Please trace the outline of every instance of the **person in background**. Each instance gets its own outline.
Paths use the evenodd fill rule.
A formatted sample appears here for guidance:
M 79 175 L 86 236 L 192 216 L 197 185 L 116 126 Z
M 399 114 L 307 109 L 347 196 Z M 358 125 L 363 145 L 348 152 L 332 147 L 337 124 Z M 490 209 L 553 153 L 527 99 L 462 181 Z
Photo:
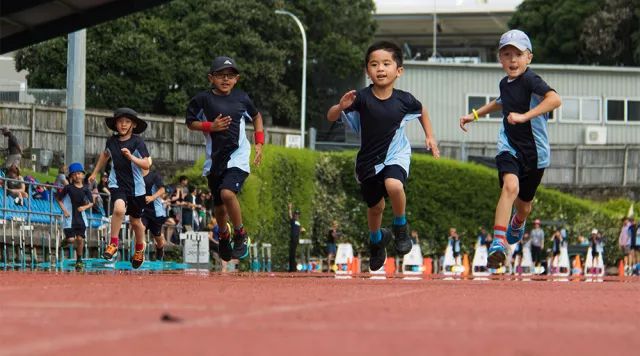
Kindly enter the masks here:
M 544 231 L 540 228 L 541 223 L 539 219 L 535 219 L 534 222 L 534 229 L 532 229 L 530 234 L 531 238 L 531 247 L 532 259 L 535 265 L 535 267 L 539 267 L 541 263 L 542 257 L 542 253 L 544 246 Z
M 297 248 L 299 241 L 300 235 L 304 230 L 299 220 L 300 216 L 300 210 L 298 209 L 292 210 L 292 203 L 288 203 L 288 211 L 289 219 L 291 230 L 290 234 L 289 255 L 289 272 L 296 272 L 297 270 L 296 254 Z
M 337 241 L 341 238 L 342 234 L 338 229 L 338 221 L 333 219 L 332 225 L 328 232 L 327 237 L 326 254 L 327 252 L 327 264 L 330 270 L 334 263 L 337 250 Z
M 9 128 L 4 127 L 1 129 L 3 136 L 8 137 L 8 152 L 5 163 L 5 167 L 8 168 L 14 165 L 20 168 L 20 163 L 22 156 L 23 151 L 16 136 L 11 132 Z

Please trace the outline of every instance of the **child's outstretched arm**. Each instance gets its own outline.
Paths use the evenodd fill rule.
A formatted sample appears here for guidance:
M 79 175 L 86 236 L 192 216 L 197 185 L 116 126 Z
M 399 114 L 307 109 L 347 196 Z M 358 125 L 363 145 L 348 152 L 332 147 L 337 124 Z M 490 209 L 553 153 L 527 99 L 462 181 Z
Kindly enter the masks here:
M 109 156 L 106 151 L 103 151 L 99 156 L 98 161 L 97 161 L 93 171 L 89 177 L 88 176 L 88 181 L 92 183 L 96 181 L 96 177 L 99 172 L 101 172 L 107 162 L 109 158 Z
M 433 157 L 437 159 L 440 157 L 439 148 L 438 150 L 437 142 L 434 135 L 429 116 L 428 111 L 424 105 L 421 112 L 420 122 L 423 128 L 425 135 L 425 145 L 427 149 L 432 151 Z
M 150 157 L 148 157 L 140 158 L 135 156 L 126 148 L 122 148 L 121 151 L 124 157 L 128 159 L 142 169 L 147 170 L 149 170 L 151 166 L 151 162 Z
M 348 108 L 352 105 L 355 100 L 356 96 L 356 90 L 351 90 L 344 94 L 339 103 L 333 106 L 328 110 L 327 117 L 328 121 L 334 122 L 340 117 L 340 113 Z
M 264 133 L 263 120 L 261 115 L 259 112 L 252 118 L 254 129 L 254 145 L 255 155 L 253 163 L 257 166 L 260 165 L 262 158 L 262 147 L 264 144 Z
M 523 123 L 528 121 L 535 117 L 539 116 L 552 111 L 557 108 L 561 105 L 561 99 L 559 95 L 555 91 L 551 90 L 544 95 L 544 99 L 535 107 L 527 112 L 523 114 L 515 113 L 509 113 L 507 119 L 510 124 L 514 124 Z
M 465 132 L 467 132 L 466 124 L 478 120 L 480 116 L 485 116 L 485 115 L 502 109 L 502 105 L 500 104 L 495 99 L 476 110 L 475 108 L 473 112 L 460 117 L 460 128 Z

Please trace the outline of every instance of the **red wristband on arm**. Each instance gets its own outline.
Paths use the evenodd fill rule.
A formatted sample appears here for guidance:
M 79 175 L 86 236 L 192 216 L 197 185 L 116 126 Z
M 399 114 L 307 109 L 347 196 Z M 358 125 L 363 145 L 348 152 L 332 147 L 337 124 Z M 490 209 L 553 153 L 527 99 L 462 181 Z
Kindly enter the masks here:
M 205 132 L 211 132 L 212 122 L 206 121 L 201 123 L 201 130 Z
M 260 132 L 255 132 L 254 134 L 254 138 L 255 144 L 264 144 L 264 132 L 262 131 Z

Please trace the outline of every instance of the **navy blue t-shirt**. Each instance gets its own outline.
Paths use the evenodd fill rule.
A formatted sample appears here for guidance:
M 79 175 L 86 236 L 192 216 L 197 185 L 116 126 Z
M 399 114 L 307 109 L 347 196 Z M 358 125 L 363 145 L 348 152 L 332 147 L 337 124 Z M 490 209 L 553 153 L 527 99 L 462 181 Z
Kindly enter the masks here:
M 539 104 L 547 93 L 552 90 L 543 79 L 529 68 L 523 74 L 514 80 L 504 77 L 499 83 L 500 95 L 497 102 L 502 105 L 503 125 L 498 141 L 498 154 L 507 151 L 521 160 L 528 168 L 547 168 L 550 163 L 550 149 L 547 131 L 548 114 L 542 115 L 523 123 L 512 125 L 508 123 L 507 118 L 510 113 L 526 113 Z
M 290 221 L 291 231 L 290 235 L 291 239 L 296 241 L 299 237 L 301 230 L 301 225 L 298 219 L 291 218 Z
M 146 194 L 145 184 L 141 169 L 129 159 L 125 158 L 121 151 L 122 148 L 126 148 L 135 156 L 139 158 L 144 158 L 149 157 L 149 153 L 143 139 L 137 135 L 132 135 L 127 141 L 120 141 L 118 135 L 113 135 L 107 139 L 105 151 L 111 158 L 111 169 L 109 175 L 109 188 L 118 190 L 134 196 L 142 196 Z
M 405 172 L 408 174 L 411 149 L 409 142 L 404 131 L 406 121 L 420 117 L 422 105 L 412 94 L 395 88 L 390 97 L 382 100 L 374 96 L 371 85 L 358 91 L 354 102 L 344 113 L 351 128 L 360 133 L 361 145 L 356 161 L 356 175 L 360 182 L 377 174 L 381 171 L 384 165 L 397 164 L 404 168 Z
M 146 193 L 147 196 L 151 196 L 157 192 L 161 188 L 165 187 L 162 178 L 158 173 L 154 171 L 150 171 L 144 178 Z M 144 210 L 144 214 L 148 216 L 155 217 L 165 217 L 166 213 L 160 197 L 150 203 L 146 204 Z
M 68 184 L 57 194 L 57 198 L 62 201 L 66 209 L 71 215 L 68 219 L 66 216 L 63 220 L 63 228 L 85 229 L 88 224 L 85 212 L 79 212 L 78 208 L 87 204 L 93 201 L 93 197 L 91 191 L 85 186 L 79 188 L 72 184 Z
M 203 174 L 208 176 L 208 173 L 221 174 L 228 168 L 237 167 L 249 173 L 249 164 L 250 144 L 246 138 L 245 127 L 245 121 L 250 121 L 259 113 L 253 102 L 245 92 L 239 89 L 233 89 L 229 95 L 217 95 L 211 90 L 200 92 L 189 102 L 186 113 L 186 125 L 198 121 L 206 121 L 213 122 L 219 115 L 231 117 L 231 122 L 227 130 L 205 134 L 206 142 L 206 160 Z

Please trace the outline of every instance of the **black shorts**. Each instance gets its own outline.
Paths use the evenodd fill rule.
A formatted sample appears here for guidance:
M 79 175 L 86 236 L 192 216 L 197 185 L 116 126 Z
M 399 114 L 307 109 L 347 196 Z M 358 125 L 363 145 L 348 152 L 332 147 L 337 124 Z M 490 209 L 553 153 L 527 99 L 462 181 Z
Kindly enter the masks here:
M 407 174 L 403 168 L 398 165 L 390 165 L 383 168 L 383 170 L 374 176 L 365 180 L 360 184 L 361 192 L 363 199 L 369 208 L 373 207 L 380 202 L 380 200 L 388 196 L 385 185 L 385 179 L 390 178 L 396 179 L 402 182 L 404 188 L 406 185 Z
M 511 173 L 517 175 L 519 182 L 519 190 L 518 197 L 525 202 L 529 202 L 533 200 L 537 189 L 540 184 L 544 173 L 544 169 L 533 168 L 529 168 L 524 165 L 522 161 L 507 152 L 501 152 L 496 158 L 496 164 L 499 176 L 500 186 L 502 188 L 504 183 L 503 176 L 506 173 Z
M 85 235 L 86 231 L 86 227 L 74 227 L 70 228 L 64 228 L 63 230 L 65 238 L 69 239 L 70 238 L 80 237 L 84 239 L 87 237 Z
M 152 236 L 156 237 L 161 235 L 162 231 L 162 227 L 165 222 L 167 218 L 165 217 L 156 217 L 143 214 L 142 217 L 142 222 L 146 228 L 146 230 L 151 232 Z
M 214 206 L 224 205 L 221 196 L 221 190 L 224 189 L 230 190 L 237 194 L 239 193 L 245 180 L 250 174 L 238 168 L 235 167 L 226 169 L 221 175 L 215 175 L 211 173 L 207 176 L 208 184 L 209 188 L 212 193 L 214 202 Z
M 128 215 L 132 218 L 141 218 L 146 204 L 144 195 L 140 196 L 133 196 L 126 193 L 118 189 L 110 189 L 110 210 L 113 215 L 115 201 L 120 199 L 124 201 L 126 208 L 125 215 Z

